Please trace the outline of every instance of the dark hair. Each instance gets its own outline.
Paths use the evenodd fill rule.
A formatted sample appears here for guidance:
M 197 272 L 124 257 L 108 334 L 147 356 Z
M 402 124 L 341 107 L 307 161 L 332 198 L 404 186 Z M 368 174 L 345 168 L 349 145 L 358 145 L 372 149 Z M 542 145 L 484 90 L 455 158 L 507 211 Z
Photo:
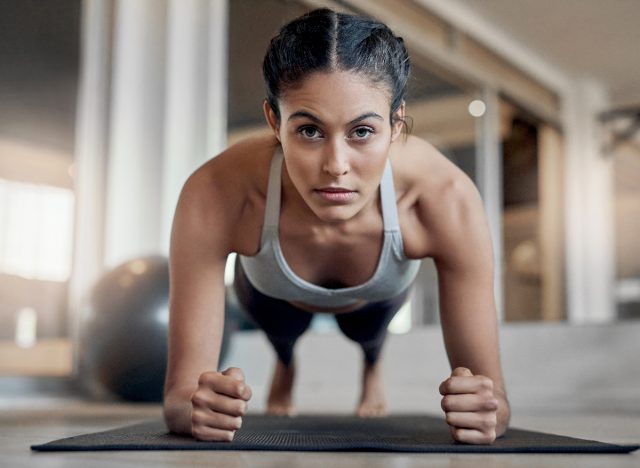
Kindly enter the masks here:
M 263 62 L 263 72 L 267 94 L 267 101 L 280 120 L 278 101 L 284 91 L 297 84 L 310 73 L 340 70 L 360 73 L 377 83 L 383 83 L 390 92 L 392 123 L 394 113 L 398 110 L 404 99 L 411 68 L 409 57 L 402 38 L 397 36 L 384 24 L 372 18 L 341 13 L 324 8 L 311 11 L 283 26 L 270 43 Z

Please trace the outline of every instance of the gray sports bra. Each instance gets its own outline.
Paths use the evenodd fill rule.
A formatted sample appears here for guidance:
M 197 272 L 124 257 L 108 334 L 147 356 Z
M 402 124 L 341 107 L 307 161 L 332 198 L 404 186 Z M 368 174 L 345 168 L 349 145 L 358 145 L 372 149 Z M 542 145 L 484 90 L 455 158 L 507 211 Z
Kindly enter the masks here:
M 281 176 L 283 161 L 283 152 L 279 148 L 273 156 L 270 169 L 264 223 L 262 231 L 260 251 L 254 256 L 238 256 L 248 279 L 257 290 L 268 296 L 288 301 L 297 301 L 318 307 L 336 308 L 352 305 L 361 300 L 378 301 L 391 298 L 403 292 L 415 280 L 421 261 L 407 259 L 404 253 L 403 243 L 399 226 L 391 166 L 387 160 L 380 187 L 382 210 L 384 225 L 384 239 L 376 271 L 368 281 L 357 286 L 332 289 L 322 287 L 304 280 L 295 274 L 285 260 L 279 241 L 278 230 L 281 196 Z

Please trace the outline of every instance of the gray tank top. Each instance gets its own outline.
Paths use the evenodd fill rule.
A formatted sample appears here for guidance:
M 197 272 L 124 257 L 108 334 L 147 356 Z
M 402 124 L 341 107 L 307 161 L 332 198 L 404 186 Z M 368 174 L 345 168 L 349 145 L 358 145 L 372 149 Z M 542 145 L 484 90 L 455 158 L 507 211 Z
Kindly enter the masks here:
M 283 160 L 282 150 L 278 149 L 272 159 L 269 176 L 264 223 L 262 231 L 260 250 L 255 256 L 238 256 L 249 282 L 260 292 L 271 297 L 287 301 L 298 301 L 318 307 L 336 308 L 352 305 L 361 300 L 374 301 L 389 299 L 399 294 L 411 285 L 417 274 L 421 261 L 406 259 L 398 220 L 395 193 L 390 162 L 387 161 L 380 187 L 382 213 L 384 224 L 384 239 L 377 267 L 372 277 L 364 283 L 356 286 L 332 289 L 319 286 L 304 280 L 295 274 L 285 260 L 279 241 L 278 229 L 281 197 L 281 176 Z

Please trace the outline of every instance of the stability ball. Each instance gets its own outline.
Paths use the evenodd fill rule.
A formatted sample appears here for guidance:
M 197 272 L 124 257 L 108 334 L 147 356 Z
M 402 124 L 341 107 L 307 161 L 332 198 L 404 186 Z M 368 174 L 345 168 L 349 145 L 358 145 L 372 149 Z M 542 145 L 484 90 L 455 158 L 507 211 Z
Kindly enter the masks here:
M 109 271 L 101 277 L 92 290 L 85 315 L 86 319 L 82 325 L 79 357 L 81 377 L 93 393 L 109 394 L 128 401 L 151 402 L 162 402 L 163 386 L 167 362 L 167 347 L 169 283 L 169 270 L 167 258 L 162 256 L 148 256 L 130 260 Z M 225 320 L 225 329 L 220 361 L 224 359 L 228 347 L 230 331 L 233 327 L 233 320 Z

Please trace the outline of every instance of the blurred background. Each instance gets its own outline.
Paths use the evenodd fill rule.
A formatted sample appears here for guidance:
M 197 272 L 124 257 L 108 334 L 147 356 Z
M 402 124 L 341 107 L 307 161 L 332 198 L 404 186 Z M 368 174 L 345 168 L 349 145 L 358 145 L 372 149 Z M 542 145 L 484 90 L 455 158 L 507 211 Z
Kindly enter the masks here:
M 172 215 L 181 186 L 192 171 L 231 143 L 264 127 L 261 106 L 264 95 L 260 65 L 269 40 L 283 23 L 319 5 L 368 14 L 385 21 L 408 45 L 414 68 L 407 107 L 415 134 L 430 141 L 474 179 L 482 195 L 494 241 L 498 314 L 505 324 L 563 323 L 571 327 L 609 324 L 640 319 L 640 58 L 638 54 L 640 5 L 636 0 L 396 0 L 1 0 L 0 5 L 0 375 L 72 377 L 87 351 L 81 344 L 86 322 L 92 320 L 91 293 L 98 280 L 125 263 L 131 275 L 143 275 L 150 267 L 146 259 L 167 257 Z M 405 333 L 438 323 L 437 273 L 431 261 L 425 260 L 410 303 L 391 325 L 394 332 Z M 318 320 L 316 331 L 331 331 L 331 324 Z

